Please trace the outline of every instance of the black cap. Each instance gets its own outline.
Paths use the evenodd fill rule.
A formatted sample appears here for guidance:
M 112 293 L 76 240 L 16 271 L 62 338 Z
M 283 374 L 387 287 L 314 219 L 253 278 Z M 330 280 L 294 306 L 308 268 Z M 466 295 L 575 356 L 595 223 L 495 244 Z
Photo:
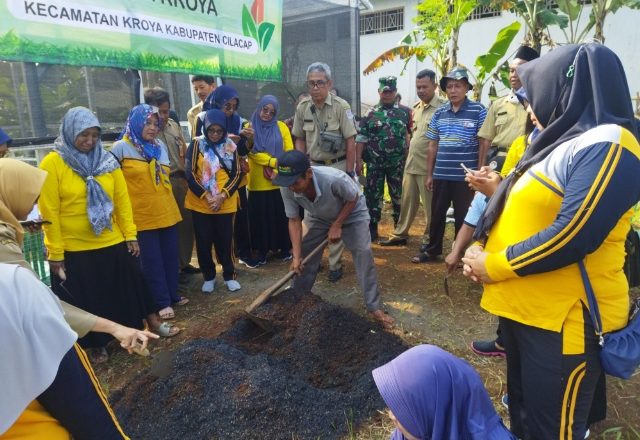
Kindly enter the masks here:
M 310 162 L 307 155 L 297 150 L 293 150 L 284 153 L 278 160 L 277 171 L 277 176 L 272 181 L 273 184 L 277 186 L 286 187 L 290 186 L 310 168 Z
M 520 46 L 515 54 L 514 59 L 520 59 L 526 61 L 530 61 L 539 58 L 539 53 L 534 49 L 528 46 L 524 45 Z

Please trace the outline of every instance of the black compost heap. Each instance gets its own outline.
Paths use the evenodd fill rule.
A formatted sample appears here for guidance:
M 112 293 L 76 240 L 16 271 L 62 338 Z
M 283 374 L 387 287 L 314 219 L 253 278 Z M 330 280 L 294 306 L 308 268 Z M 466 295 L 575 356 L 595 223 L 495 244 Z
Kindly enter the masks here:
M 276 331 L 268 335 L 246 318 L 238 319 L 232 327 L 217 338 L 195 340 L 183 345 L 174 355 L 171 374 L 158 378 L 147 372 L 140 374 L 121 390 L 112 394 L 113 405 L 127 433 L 135 439 L 216 439 L 221 438 L 272 439 L 339 439 L 384 406 L 371 377 L 371 370 L 393 358 L 407 348 L 399 338 L 382 330 L 379 326 L 349 310 L 323 301 L 315 295 L 303 295 L 287 290 L 257 310 L 258 315 L 272 320 Z

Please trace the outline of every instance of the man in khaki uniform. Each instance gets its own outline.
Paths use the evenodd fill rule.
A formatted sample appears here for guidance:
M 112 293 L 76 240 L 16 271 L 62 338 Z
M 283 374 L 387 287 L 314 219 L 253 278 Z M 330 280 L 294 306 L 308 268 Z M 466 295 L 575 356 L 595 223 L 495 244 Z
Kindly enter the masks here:
M 416 81 L 417 96 L 421 99 L 413 106 L 412 117 L 413 121 L 412 125 L 413 131 L 405 166 L 402 187 L 401 208 L 398 222 L 390 238 L 378 243 L 383 246 L 393 246 L 406 245 L 409 231 L 421 202 L 424 209 L 425 219 L 425 229 L 422 239 L 422 244 L 426 245 L 428 241 L 429 224 L 431 215 L 431 208 L 432 192 L 427 191 L 425 184 L 427 175 L 427 151 L 428 141 L 425 136 L 429 123 L 437 108 L 444 104 L 446 100 L 438 96 L 435 74 L 432 70 L 424 69 L 417 74 Z
M 214 91 L 217 85 L 214 77 L 207 75 L 195 75 L 191 80 L 194 91 L 200 100 L 201 101 L 190 109 L 187 114 L 187 119 L 189 123 L 189 133 L 193 133 L 195 127 L 197 115 L 202 112 L 203 103 L 209 94 Z
M 166 145 L 170 161 L 170 178 L 173 194 L 182 216 L 182 221 L 178 223 L 179 267 L 181 271 L 181 281 L 186 281 L 185 275 L 200 273 L 200 269 L 194 267 L 190 264 L 192 256 L 194 243 L 194 235 L 191 211 L 183 207 L 187 191 L 187 183 L 185 169 L 185 162 L 186 144 L 183 138 L 180 126 L 169 117 L 170 103 L 170 96 L 165 90 L 159 87 L 145 89 L 144 96 L 145 103 L 157 107 L 160 125 L 159 139 Z
M 307 70 L 307 85 L 310 96 L 304 99 L 298 104 L 295 115 L 292 133 L 296 137 L 295 145 L 296 149 L 307 154 L 313 166 L 329 166 L 346 172 L 350 177 L 355 178 L 356 172 L 356 156 L 355 137 L 357 133 L 349 104 L 341 98 L 329 93 L 333 85 L 331 78 L 331 71 L 328 64 L 317 62 L 311 64 Z M 343 241 L 329 245 L 329 281 L 336 281 L 342 277 L 343 272 L 341 262 L 341 258 L 344 247 Z M 358 174 L 362 166 L 358 165 Z
M 521 46 L 516 53 L 514 58 L 509 65 L 509 79 L 512 89 L 508 95 L 494 101 L 488 110 L 487 116 L 478 134 L 480 142 L 480 151 L 488 152 L 480 156 L 486 158 L 486 162 L 480 166 L 494 162 L 496 171 L 500 171 L 512 142 L 518 137 L 524 134 L 526 122 L 528 115 L 526 111 L 515 96 L 515 91 L 521 87 L 521 83 L 515 69 L 520 65 L 539 57 L 538 52 L 527 46 Z

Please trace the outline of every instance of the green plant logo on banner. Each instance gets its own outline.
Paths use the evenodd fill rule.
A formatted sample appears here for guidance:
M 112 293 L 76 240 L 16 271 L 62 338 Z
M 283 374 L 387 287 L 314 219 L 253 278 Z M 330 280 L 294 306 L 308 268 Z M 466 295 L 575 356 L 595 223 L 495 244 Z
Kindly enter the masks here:
M 196 74 L 208 74 L 239 78 L 277 81 L 281 80 L 281 56 L 282 0 L 266 0 L 254 0 L 250 8 L 240 1 L 219 0 L 76 0 L 0 0 L 0 60 L 114 67 Z

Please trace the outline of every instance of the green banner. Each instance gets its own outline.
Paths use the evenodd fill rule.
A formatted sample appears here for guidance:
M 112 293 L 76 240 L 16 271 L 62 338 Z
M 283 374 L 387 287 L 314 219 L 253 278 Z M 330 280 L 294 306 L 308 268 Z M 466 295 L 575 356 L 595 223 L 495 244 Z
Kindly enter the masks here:
M 127 68 L 156 71 L 216 75 L 246 79 L 281 81 L 281 56 L 282 0 L 266 0 L 45 0 L 39 1 L 17 0 L 0 0 L 0 56 L 1 60 Z

